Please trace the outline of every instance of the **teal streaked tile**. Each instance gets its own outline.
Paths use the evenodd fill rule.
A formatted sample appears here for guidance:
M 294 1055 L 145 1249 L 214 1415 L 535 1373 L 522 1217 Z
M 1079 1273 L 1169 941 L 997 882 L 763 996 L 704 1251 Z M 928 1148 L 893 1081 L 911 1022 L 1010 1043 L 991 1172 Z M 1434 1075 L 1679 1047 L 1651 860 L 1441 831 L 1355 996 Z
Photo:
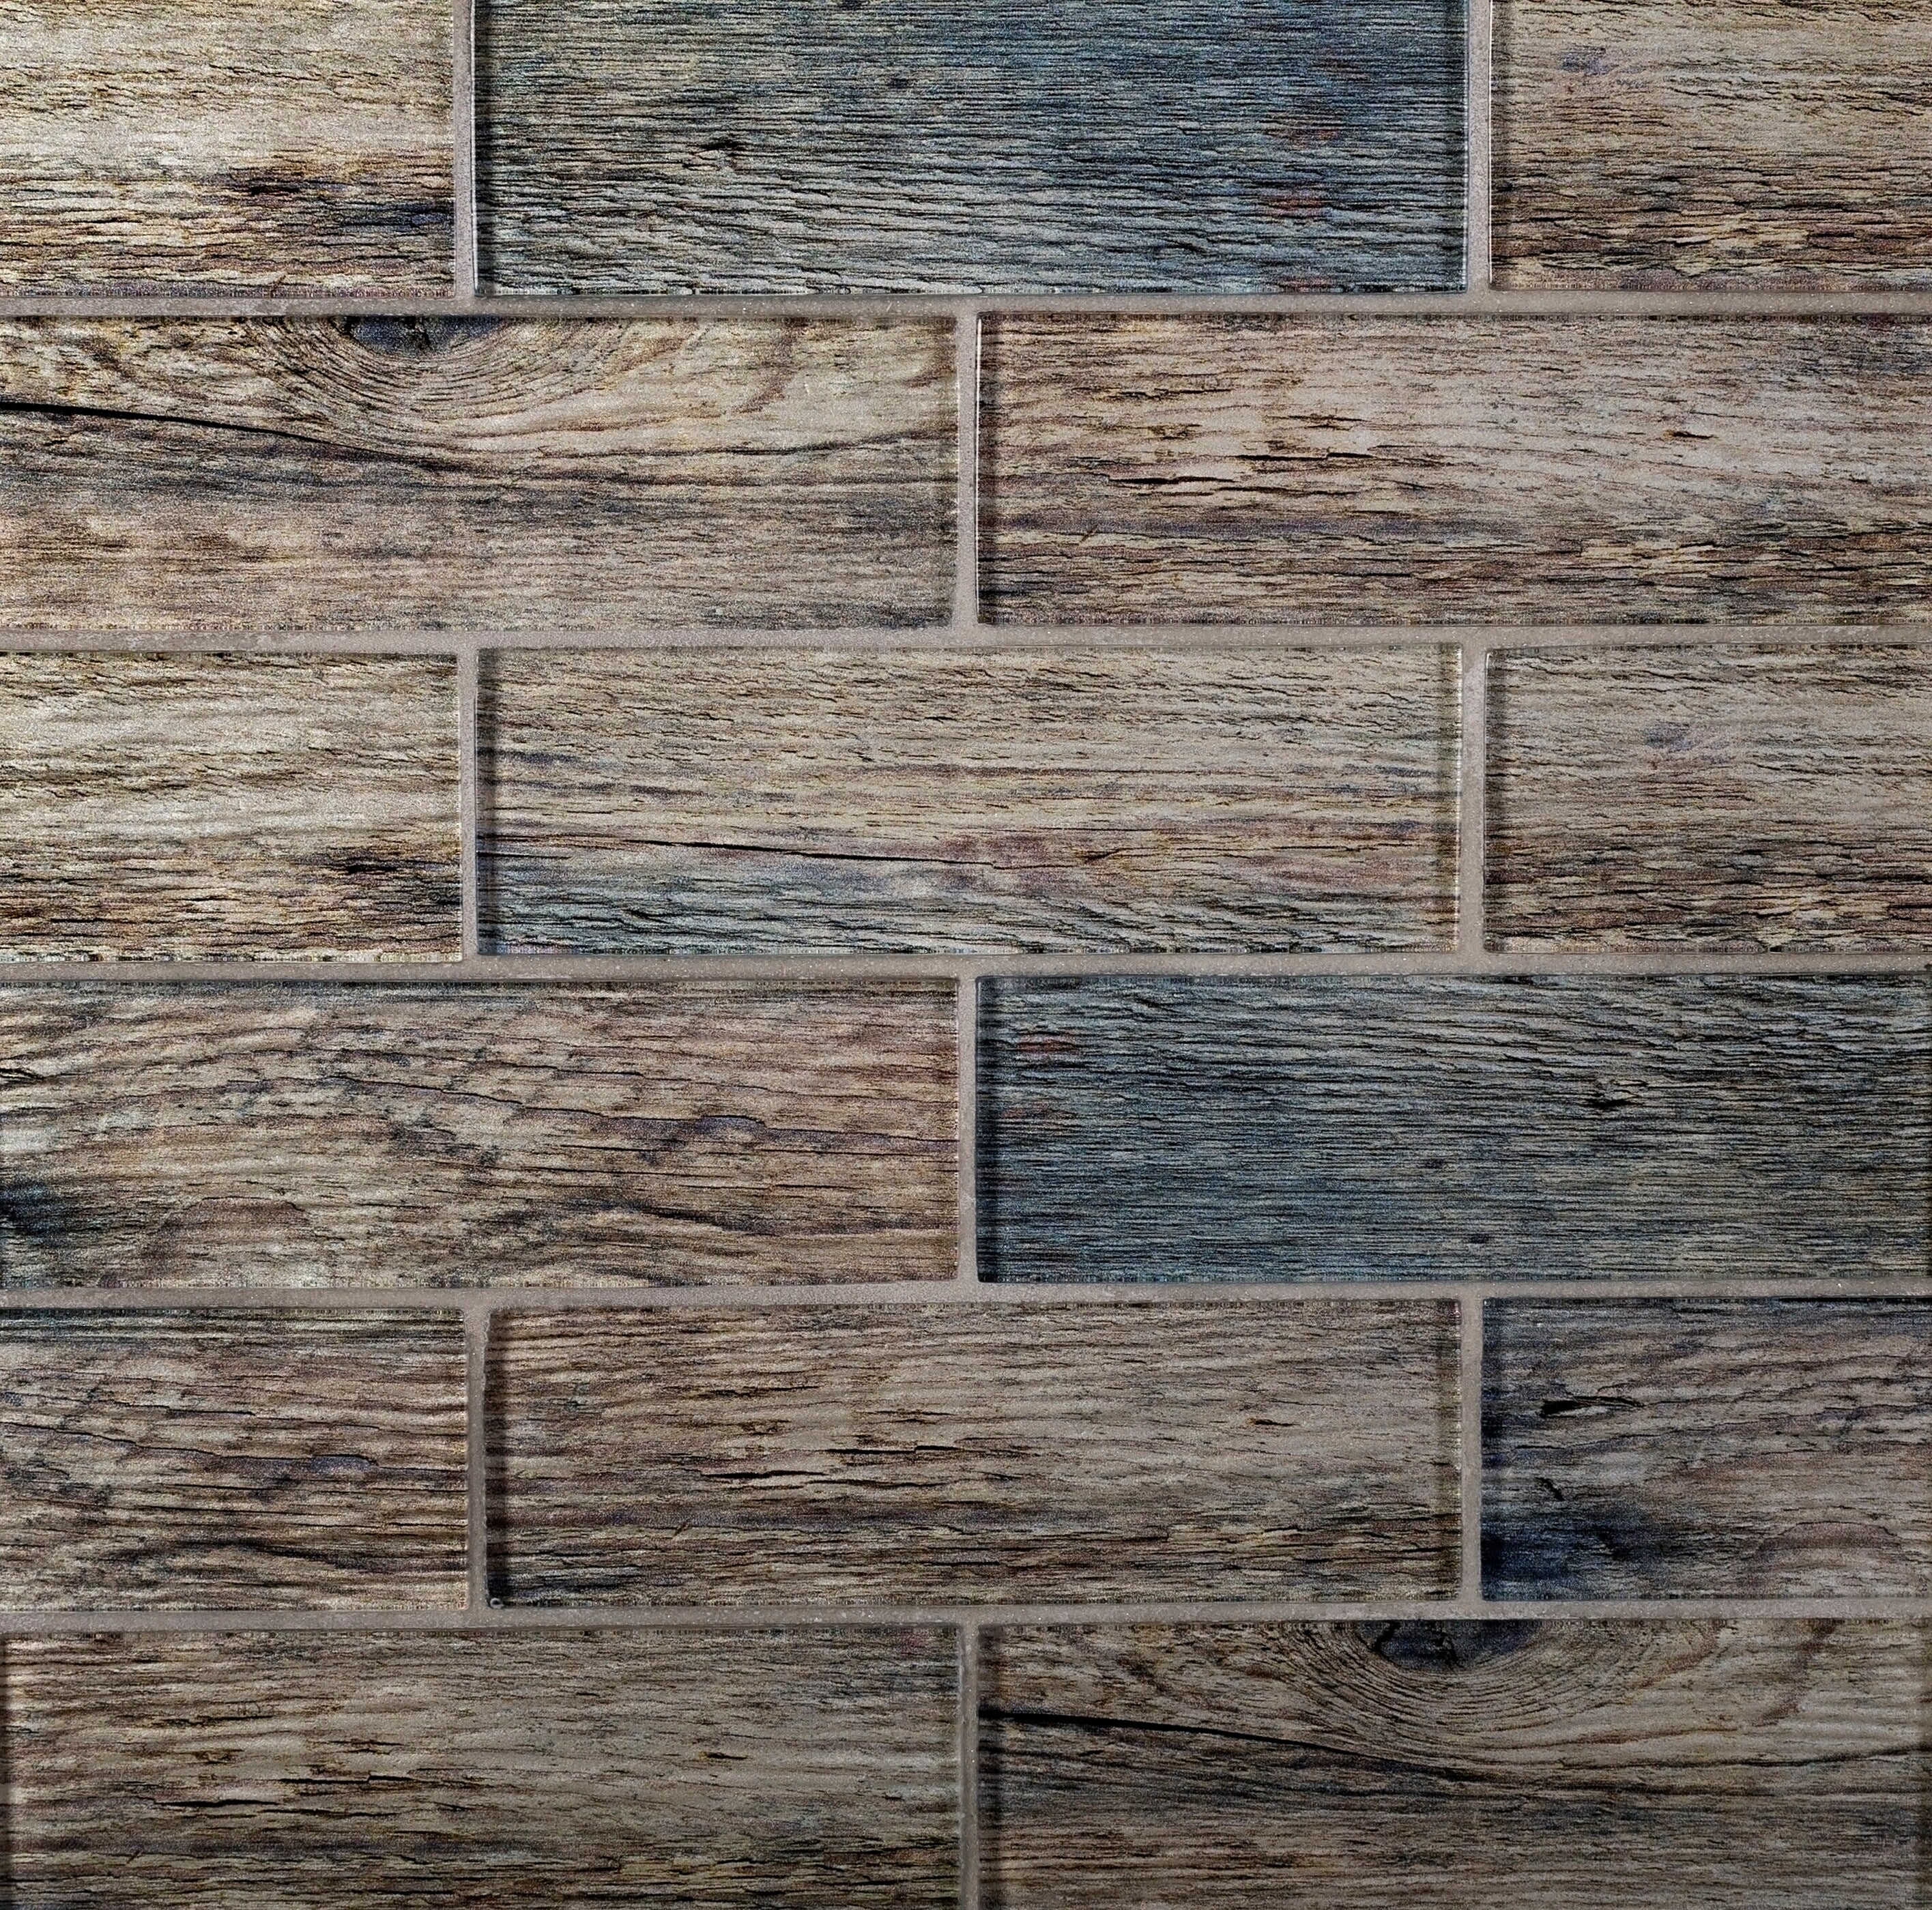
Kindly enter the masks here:
M 1909 978 L 1772 977 L 1000 980 L 982 985 L 980 1053 L 981 1267 L 993 1279 L 1088 1281 L 1362 1277 L 1921 1274 L 1927 1271 L 1928 1179 L 1928 985 Z

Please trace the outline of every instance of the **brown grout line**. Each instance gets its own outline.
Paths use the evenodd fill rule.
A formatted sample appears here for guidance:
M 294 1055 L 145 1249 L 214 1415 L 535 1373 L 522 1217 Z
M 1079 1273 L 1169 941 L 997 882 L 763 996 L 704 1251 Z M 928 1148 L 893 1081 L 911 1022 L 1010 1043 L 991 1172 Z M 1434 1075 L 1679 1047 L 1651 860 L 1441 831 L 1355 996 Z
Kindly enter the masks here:
M 342 1633 L 664 1630 L 833 1630 L 1072 1626 L 1356 1624 L 1440 1621 L 1466 1615 L 1455 1600 L 1364 1600 L 1030 1604 L 826 1604 L 696 1606 L 489 1606 L 480 1610 L 366 1608 L 355 1611 L 116 1609 L 0 1612 L 0 1637 L 25 1638 L 96 1634 Z M 1494 1601 L 1484 1609 L 1487 1618 L 1546 1622 L 1623 1621 L 1641 1623 L 1738 1619 L 1875 1620 L 1932 1624 L 1932 1597 L 1748 1598 L 1708 1596 L 1658 1599 Z
M 970 970 L 962 973 L 957 984 L 956 1118 L 956 1169 L 958 1192 L 958 1282 L 969 1290 L 978 1285 L 978 980 Z
M 0 318 L 109 318 L 457 316 L 489 315 L 509 319 L 658 318 L 694 322 L 738 318 L 780 322 L 810 318 L 874 322 L 1014 316 L 1370 317 L 1841 318 L 1932 317 L 1932 289 L 1858 288 L 1831 291 L 1499 289 L 1492 286 L 1417 293 L 1282 292 L 1241 294 L 796 294 L 484 295 L 412 297 L 333 295 L 305 298 L 272 295 L 144 297 L 109 294 L 0 297 Z
M 970 1616 L 958 1622 L 956 1633 L 959 1669 L 958 1711 L 959 1900 L 961 1910 L 980 1910 L 979 1729 L 980 1646 L 978 1623 Z
M 1493 95 L 1493 0 L 1466 0 L 1465 25 L 1466 46 L 1466 285 L 1472 294 L 1487 294 L 1492 283 L 1493 208 L 1492 172 Z
M 1449 978 L 1792 976 L 1916 976 L 1932 967 L 1932 945 L 1879 950 L 1740 951 L 1691 946 L 1636 949 L 1432 951 L 1310 954 L 1141 954 L 961 955 L 530 956 L 484 955 L 467 959 L 352 961 L 326 958 L 81 961 L 0 959 L 0 987 L 346 985 L 376 988 L 518 985 L 598 986 L 649 982 L 727 982 L 838 988 L 858 985 L 958 983 L 964 975 L 984 979 L 1162 977 L 1266 980 L 1322 977 Z
M 1474 1609 L 1484 1606 L 1482 1579 L 1482 1392 L 1484 1360 L 1484 1300 L 1482 1288 L 1472 1284 L 1460 1288 L 1458 1297 L 1458 1426 L 1460 1558 L 1460 1600 Z
M 1740 645 L 1790 649 L 1851 646 L 1932 647 L 1932 618 L 1922 623 L 1524 626 L 1467 625 L 1340 626 L 1311 622 L 1253 625 L 1150 622 L 1131 625 L 946 625 L 906 628 L 623 628 L 605 631 L 500 631 L 226 632 L 0 631 L 0 653 L 458 655 L 494 649 L 594 650 L 644 653 L 669 649 L 761 649 L 805 651 L 1051 652 L 1085 646 L 1130 651 L 1468 648 L 1479 646 L 1491 652 L 1546 649 L 1678 649 Z
M 458 656 L 458 847 L 460 892 L 460 952 L 464 961 L 476 958 L 479 953 L 478 853 L 478 658 L 472 646 L 460 652 Z
M 952 624 L 955 634 L 968 637 L 980 626 L 978 540 L 980 503 L 979 414 L 980 400 L 980 331 L 977 313 L 962 313 L 956 321 L 955 340 L 957 397 L 956 450 L 958 465 L 956 510 L 956 560 Z
M 1285 1306 L 1406 1300 L 1462 1304 L 1553 1300 L 1573 1302 L 1883 1300 L 1932 1302 L 1932 1273 L 1830 1276 L 1597 1276 L 1477 1279 L 1311 1275 L 1266 1282 L 964 1282 L 956 1277 L 905 1282 L 551 1287 L 508 1284 L 468 1287 L 8 1287 L 0 1289 L 0 1314 L 44 1312 L 442 1312 L 471 1318 L 507 1312 L 557 1312 L 581 1310 L 750 1311 L 760 1309 L 916 1306 L 1138 1306 L 1149 1309 L 1226 1306 L 1237 1302 Z
M 453 274 L 456 298 L 466 301 L 476 296 L 478 283 L 476 125 L 476 27 L 473 0 L 452 0 L 452 135 L 453 151 L 454 239 Z
M 488 1426 L 487 1417 L 488 1375 L 491 1309 L 487 1303 L 478 1306 L 473 1299 L 464 1312 L 466 1358 L 466 1550 L 467 1567 L 467 1610 L 474 1614 L 489 1606 L 488 1532 Z
M 1487 648 L 1481 640 L 1472 640 L 1460 651 L 1456 742 L 1457 799 L 1456 944 L 1458 953 L 1465 958 L 1480 958 L 1485 948 L 1486 805 L 1488 722 L 1486 709 Z

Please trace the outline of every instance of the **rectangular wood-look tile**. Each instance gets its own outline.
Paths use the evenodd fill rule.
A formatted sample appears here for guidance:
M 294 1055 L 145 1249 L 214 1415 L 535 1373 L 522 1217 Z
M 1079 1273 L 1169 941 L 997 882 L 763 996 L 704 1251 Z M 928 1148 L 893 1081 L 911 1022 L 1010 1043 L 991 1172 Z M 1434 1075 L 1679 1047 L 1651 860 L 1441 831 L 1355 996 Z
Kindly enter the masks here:
M 1093 0 L 1067 16 L 1015 0 L 937 8 L 916 0 L 800 11 L 790 0 L 668 0 L 644 9 L 619 0 L 494 0 L 479 13 L 479 225 L 485 277 L 516 292 L 1262 290 L 1456 286 L 1462 282 L 1462 7 L 1454 0 L 1375 0 L 1342 10 L 1306 0 L 1252 0 L 1234 21 L 1210 0 Z
M 1486 917 L 1492 945 L 1511 949 L 1672 944 L 1718 948 L 1860 950 L 1932 944 L 1932 649 L 1874 644 L 1778 649 L 1709 645 L 1515 653 L 1493 660 L 1490 672 Z
M 1453 654 L 1428 646 L 1380 649 L 784 652 L 740 647 L 630 653 L 499 652 L 488 658 L 480 721 L 484 806 L 479 874 L 487 942 L 506 951 L 598 951 L 1301 949 L 1442 946 L 1454 931 L 1457 691 Z
M 1485 1310 L 1484 1579 L 1492 1597 L 1920 1596 L 1932 1590 L 1932 1301 L 1492 1303 Z
M 16 1910 L 210 1910 L 211 1906 L 350 1906 L 359 1910 L 554 1910 L 560 1906 L 782 1904 L 800 1910 L 949 1910 L 958 1903 L 956 1648 L 944 1630 L 895 1630 L 50 1638 L 9 1643 L 11 1877 Z
M 1444 1303 L 1315 1302 L 1280 1304 L 943 1305 L 500 1315 L 492 1329 L 492 1588 L 510 1603 L 758 1603 L 1436 1595 L 1454 1588 L 1457 1563 L 1454 1309 Z
M 949 1279 L 956 1270 L 956 1016 L 950 985 L 870 984 L 862 988 L 665 982 L 639 987 L 236 985 L 0 989 L 0 1285 L 133 1287 L 578 1285 Z
M 1367 1910 L 1918 1910 L 1927 1871 L 1927 1630 L 1906 1622 L 1432 1622 L 996 1630 L 986 1636 L 981 1679 L 981 1862 L 987 1910 L 1118 1910 L 1124 1905 L 1247 1910 L 1262 1904 L 1345 1904 Z
M 0 178 L 4 178 L 8 217 L 0 226 L 0 286 L 40 292 L 206 291 L 446 292 L 451 289 L 454 245 L 451 13 L 431 0 L 13 0 L 0 14 Z
M 1893 318 L 1099 317 L 1004 316 L 987 325 L 982 403 L 982 586 L 989 616 L 1005 624 L 1234 621 L 1382 623 L 1923 620 L 1932 613 L 1932 434 L 1922 395 L 1932 376 L 1932 325 Z
M 457 955 L 460 943 L 456 667 L 449 657 L 234 656 L 94 653 L 0 655 L 0 959 L 145 958 L 428 958 Z
M 153 631 L 626 628 L 640 625 L 904 625 L 943 621 L 952 592 L 956 413 L 951 321 L 441 319 L 0 320 L 0 628 Z
M 979 1017 L 980 1268 L 988 1279 L 1088 1281 L 1347 1278 L 1920 1275 L 1927 1270 L 1932 1187 L 1932 986 L 1917 976 L 1113 978 L 982 982 Z
M 1654 287 L 1926 286 L 1932 278 L 1932 17 L 1914 0 L 1506 0 L 1497 8 L 1494 247 L 1502 284 Z
M 0 1606 L 149 1609 L 460 1606 L 465 1590 L 464 1336 L 460 1321 L 448 1315 L 116 1312 L 0 1312 Z

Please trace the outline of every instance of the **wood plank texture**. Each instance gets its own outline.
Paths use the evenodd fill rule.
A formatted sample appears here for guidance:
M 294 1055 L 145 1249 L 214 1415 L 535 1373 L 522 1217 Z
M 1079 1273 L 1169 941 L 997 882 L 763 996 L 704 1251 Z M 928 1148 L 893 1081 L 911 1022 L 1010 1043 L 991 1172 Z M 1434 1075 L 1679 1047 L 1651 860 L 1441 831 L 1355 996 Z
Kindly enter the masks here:
M 221 288 L 265 292 L 446 293 L 452 289 L 453 215 L 451 13 L 434 0 L 11 0 L 0 12 L 0 178 L 4 180 L 8 217 L 0 229 L 0 286 L 28 291 L 164 293 Z
M 1248 0 L 1234 13 L 1206 0 L 1095 0 L 1066 15 L 1013 0 L 934 5 L 917 0 L 800 10 L 788 0 L 672 0 L 644 9 L 619 0 L 495 0 L 479 16 L 481 235 L 488 276 L 500 288 L 529 292 L 1366 289 L 1454 286 L 1461 283 L 1462 8 L 1444 0 L 1372 0 L 1342 11 L 1304 0 Z
M 1346 1903 L 1353 1910 L 1916 1910 L 1924 1900 L 1928 1633 L 1911 1624 L 1811 1622 L 1424 1623 L 997 1630 L 987 1636 L 981 1692 L 983 1901 L 989 1910 L 1077 1910 Z
M 1583 1304 L 1509 1303 L 1485 1309 L 1484 1551 L 1486 1590 L 1497 1597 L 1925 1595 L 1932 1590 L 1932 1305 L 1875 1301 L 1714 1303 L 1676 1300 Z
M 1456 1567 L 1454 1310 L 1447 1304 L 1327 1302 L 1279 1305 L 920 1306 L 500 1316 L 492 1339 L 492 1581 L 495 1594 L 518 1604 L 743 1603 L 1430 1595 L 1453 1588 Z
M 8 1607 L 317 1609 L 461 1606 L 465 1592 L 464 1349 L 462 1324 L 453 1315 L 115 1312 L 0 1313 L 0 1468 L 8 1513 L 0 1527 L 0 1604 Z
M 10 555 L 0 580 L 0 628 L 152 631 L 625 628 L 644 624 L 918 625 L 944 619 L 952 591 L 956 414 L 950 322 L 358 319 L 0 321 L 0 532 Z
M 989 615 L 1004 624 L 1207 620 L 1349 623 L 1924 620 L 1932 611 L 1932 464 L 1922 392 L 1932 377 L 1932 327 L 1896 319 L 1120 317 L 1002 317 L 987 327 L 981 582 Z
M 1410 978 L 994 979 L 981 983 L 979 1063 L 980 1271 L 988 1279 L 1093 1281 L 1343 1278 L 1923 1275 L 1932 1198 L 1932 991 L 1924 977 Z
M 950 986 L 754 987 L 668 982 L 641 988 L 555 986 L 388 988 L 254 985 L 0 991 L 0 1283 L 9 1287 L 572 1285 L 950 1278 L 956 1267 L 956 1016 Z
M 506 951 L 634 951 L 1280 949 L 1442 946 L 1454 932 L 1456 691 L 1453 653 L 1413 647 L 1381 650 L 790 652 L 746 648 L 618 654 L 497 652 L 490 657 L 480 724 L 486 805 L 479 873 L 488 941 Z
M 178 1910 L 354 1905 L 358 1910 L 546 1910 L 614 1904 L 949 1910 L 958 1903 L 954 1641 L 940 1630 L 708 1633 L 45 1639 L 11 1643 L 12 1880 L 16 1910 Z
M 1932 655 L 1920 647 L 1873 645 L 1811 648 L 1670 647 L 1515 653 L 1491 664 L 1487 923 L 1492 946 L 1516 949 L 1654 946 L 1841 950 L 1918 947 L 1932 942 Z
M 1798 289 L 1932 285 L 1932 19 L 1915 0 L 1504 0 L 1497 13 L 1494 244 L 1499 283 L 1619 287 L 1780 286 Z
M 98 653 L 0 655 L 0 959 L 232 957 L 427 959 L 459 952 L 456 669 L 449 658 L 157 655 Z

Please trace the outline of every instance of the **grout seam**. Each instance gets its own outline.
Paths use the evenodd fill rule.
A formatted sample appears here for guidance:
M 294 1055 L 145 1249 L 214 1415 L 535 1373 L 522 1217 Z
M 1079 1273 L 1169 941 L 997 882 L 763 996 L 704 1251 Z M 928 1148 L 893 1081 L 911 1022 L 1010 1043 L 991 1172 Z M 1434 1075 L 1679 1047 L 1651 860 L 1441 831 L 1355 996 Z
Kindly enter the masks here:
M 454 205 L 453 275 L 456 300 L 466 302 L 476 297 L 479 280 L 476 160 L 476 16 L 474 0 L 452 0 L 453 52 L 452 128 Z
M 487 1609 L 490 1603 L 488 1585 L 488 1431 L 487 1420 L 488 1375 L 492 1307 L 472 1302 L 464 1309 L 466 1362 L 466 1610 L 472 1615 Z
M 958 1733 L 959 1807 L 958 1850 L 961 1910 L 979 1910 L 980 1885 L 979 1726 L 980 1660 L 980 1624 L 970 1615 L 958 1621 L 956 1633 L 959 1656 Z
M 969 637 L 981 625 L 978 546 L 980 505 L 979 459 L 981 336 L 977 309 L 968 308 L 956 321 L 955 344 L 958 403 L 956 439 L 958 485 L 956 514 L 956 556 L 952 625 L 955 635 Z
M 956 1171 L 958 1189 L 958 1282 L 970 1290 L 980 1285 L 978 1138 L 980 1123 L 978 1044 L 979 985 L 976 975 L 970 970 L 962 973 L 957 985 Z
M 1457 778 L 1456 952 L 1465 960 L 1479 959 L 1486 950 L 1486 777 L 1488 731 L 1486 643 L 1477 639 L 1465 645 L 1461 653 L 1457 723 Z
M 478 735 L 479 662 L 476 649 L 466 646 L 458 658 L 458 817 L 460 901 L 460 957 L 466 963 L 479 953 L 478 849 Z
M 1485 297 L 1492 288 L 1494 223 L 1492 169 L 1493 86 L 1493 0 L 1466 0 L 1465 127 L 1466 147 L 1466 289 L 1474 297 Z
M 1460 1600 L 1478 1614 L 1485 1608 L 1482 1570 L 1482 1393 L 1484 1357 L 1484 1290 L 1472 1284 L 1460 1289 L 1458 1303 L 1459 1381 L 1457 1385 L 1460 1530 L 1461 1539 L 1460 1582 Z

